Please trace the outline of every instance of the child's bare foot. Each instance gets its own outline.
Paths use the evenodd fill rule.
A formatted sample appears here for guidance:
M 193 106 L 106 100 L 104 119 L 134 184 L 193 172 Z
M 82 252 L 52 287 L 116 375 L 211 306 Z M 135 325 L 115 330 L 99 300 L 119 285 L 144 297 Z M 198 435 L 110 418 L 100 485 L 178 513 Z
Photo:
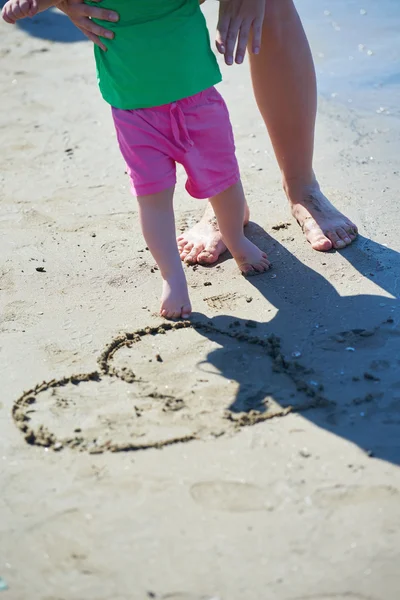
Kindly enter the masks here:
M 192 311 L 191 305 L 188 293 L 188 289 L 184 273 L 182 270 L 182 274 L 174 275 L 167 280 L 163 280 L 163 289 L 161 299 L 161 307 L 160 312 L 161 316 L 167 319 L 182 318 L 188 318 Z
M 257 273 L 261 273 L 266 271 L 270 268 L 271 264 L 268 259 L 266 254 L 263 252 L 249 240 L 243 236 L 243 238 L 240 243 L 233 248 L 235 249 L 229 248 L 243 275 L 253 275 Z

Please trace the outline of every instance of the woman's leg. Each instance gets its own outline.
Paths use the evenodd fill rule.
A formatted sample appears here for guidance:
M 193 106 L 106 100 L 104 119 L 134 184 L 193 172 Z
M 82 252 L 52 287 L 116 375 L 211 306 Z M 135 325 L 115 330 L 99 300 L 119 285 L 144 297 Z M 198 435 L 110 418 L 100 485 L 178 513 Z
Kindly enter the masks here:
M 175 235 L 175 224 L 173 208 L 173 197 L 174 187 L 157 194 L 138 197 L 140 221 L 144 237 L 151 253 L 160 270 L 163 282 L 160 314 L 166 318 L 187 318 L 191 312 L 191 307 L 186 280 L 178 250 Z
M 251 72 L 255 97 L 261 114 L 268 129 L 282 175 L 283 185 L 292 209 L 293 216 L 297 219 L 313 248 L 320 251 L 346 247 L 356 236 L 356 228 L 353 223 L 333 207 L 320 190 L 312 168 L 317 97 L 315 71 L 310 49 L 299 17 L 292 0 L 267 0 L 260 55 L 250 55 Z
M 270 134 L 278 162 L 282 172 L 283 184 L 294 216 L 298 221 L 313 248 L 320 251 L 344 247 L 356 238 L 357 228 L 353 223 L 333 207 L 321 191 L 312 169 L 316 107 L 316 88 L 314 66 L 306 36 L 292 0 L 266 0 L 266 12 L 263 29 L 263 37 L 260 54 L 250 57 L 251 70 L 255 96 L 261 113 Z M 203 219 L 192 229 L 180 236 L 178 243 L 181 257 L 189 262 L 214 262 L 225 249 L 210 206 Z

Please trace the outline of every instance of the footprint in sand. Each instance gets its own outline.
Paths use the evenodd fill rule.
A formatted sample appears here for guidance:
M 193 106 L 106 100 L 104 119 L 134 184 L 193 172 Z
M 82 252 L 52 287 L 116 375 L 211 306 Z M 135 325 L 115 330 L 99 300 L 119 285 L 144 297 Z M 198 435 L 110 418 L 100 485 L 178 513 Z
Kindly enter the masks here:
M 115 240 L 111 240 L 106 242 L 102 244 L 100 248 L 103 259 L 106 266 L 111 267 L 118 267 L 120 255 L 122 249 L 128 256 L 132 251 L 132 245 L 130 239 L 126 238 L 127 239 Z
M 13 268 L 8 268 L 4 265 L 3 269 L 0 269 L 0 291 L 12 291 L 15 289 L 14 272 Z
M 31 302 L 16 300 L 5 305 L 0 316 L 0 332 L 14 332 L 23 331 L 36 324 L 41 319 L 37 312 L 37 308 L 34 302 Z
M 238 302 L 243 296 L 235 292 L 231 293 L 226 293 L 214 296 L 207 297 L 202 300 L 206 302 L 209 307 L 216 310 L 224 310 L 229 309 L 231 310 L 235 308 Z
M 303 596 L 294 598 L 288 600 L 375 600 L 373 597 L 367 596 L 351 592 L 344 592 L 346 593 L 328 594 L 320 594 L 309 596 Z
M 347 486 L 341 485 L 328 487 L 319 489 L 313 494 L 312 498 L 315 504 L 320 507 L 326 509 L 332 509 L 369 503 L 375 504 L 377 508 L 381 507 L 383 502 L 386 508 L 388 502 L 392 502 L 398 511 L 400 499 L 400 493 L 397 488 L 387 485 L 366 486 L 354 485 Z
M 154 600 L 223 600 L 218 596 L 200 595 L 183 592 L 175 592 L 159 596 L 153 595 L 148 598 L 154 598 Z
M 367 349 L 377 350 L 387 345 L 388 338 L 398 338 L 400 333 L 397 329 L 393 329 L 390 319 L 379 326 L 372 329 L 356 329 L 340 332 L 328 338 L 321 334 L 321 339 L 316 341 L 316 346 L 323 350 L 335 352 L 344 352 L 348 347 L 358 350 L 369 350 Z
M 276 494 L 271 490 L 262 488 L 253 484 L 230 481 L 212 481 L 210 482 L 200 482 L 191 486 L 190 491 L 192 497 L 195 502 L 206 508 L 231 512 L 244 512 L 272 510 L 271 499 L 275 500 Z

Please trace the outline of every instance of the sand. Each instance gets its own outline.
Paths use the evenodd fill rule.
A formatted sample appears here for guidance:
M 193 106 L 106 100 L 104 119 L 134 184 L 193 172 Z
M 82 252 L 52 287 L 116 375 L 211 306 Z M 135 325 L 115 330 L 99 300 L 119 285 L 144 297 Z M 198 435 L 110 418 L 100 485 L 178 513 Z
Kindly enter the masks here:
M 252 213 L 247 235 L 269 253 L 274 270 L 263 276 L 245 280 L 227 255 L 214 268 L 187 268 L 194 313 L 192 322 L 170 327 L 158 315 L 159 275 L 143 241 L 108 110 L 96 89 L 90 46 L 56 13 L 45 15 L 16 29 L 1 23 L 0 84 L 2 89 L 0 194 L 1 256 L 0 285 L 0 348 L 2 392 L 0 403 L 0 586 L 3 599 L 27 600 L 397 600 L 399 595 L 400 501 L 400 410 L 399 241 L 400 122 L 395 109 L 397 84 L 373 89 L 372 94 L 336 95 L 340 82 L 324 77 L 339 66 L 317 58 L 332 26 L 326 14 L 311 18 L 306 1 L 301 3 L 322 82 L 315 165 L 328 196 L 360 226 L 360 238 L 350 249 L 324 254 L 313 252 L 289 214 L 270 145 L 250 92 L 247 67 L 225 70 L 221 88 L 232 113 L 244 183 Z M 204 204 L 185 196 L 181 173 L 176 202 L 177 229 L 182 231 L 200 216 Z M 379 34 L 358 36 L 376 47 L 389 35 L 383 28 Z M 212 22 L 215 6 L 205 8 Z M 356 60 L 374 60 L 366 52 Z M 353 2 L 354 9 L 370 8 Z

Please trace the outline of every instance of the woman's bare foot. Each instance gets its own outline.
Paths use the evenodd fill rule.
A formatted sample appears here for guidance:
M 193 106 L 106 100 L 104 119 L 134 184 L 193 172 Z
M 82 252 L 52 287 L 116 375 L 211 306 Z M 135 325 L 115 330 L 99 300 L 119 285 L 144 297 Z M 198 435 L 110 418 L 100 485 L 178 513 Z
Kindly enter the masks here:
M 316 180 L 311 186 L 301 187 L 293 185 L 284 187 L 290 203 L 293 216 L 296 219 L 312 248 L 318 251 L 328 251 L 332 249 L 342 249 L 353 242 L 356 238 L 358 233 L 357 226 L 353 223 L 333 206 L 321 191 Z
M 235 247 L 230 249 L 231 253 L 243 275 L 253 275 L 257 273 L 261 273 L 267 271 L 271 265 L 265 253 L 263 252 L 249 240 L 243 236 L 243 239 Z
M 318 251 L 328 251 L 332 249 L 341 249 L 352 243 L 356 239 L 358 232 L 357 226 L 333 206 L 321 191 L 316 181 L 312 186 L 300 187 L 292 185 L 284 187 L 291 207 L 292 214 L 299 224 L 312 248 Z M 200 222 L 179 237 L 177 241 L 181 259 L 189 264 L 213 264 L 226 249 L 213 212 L 211 206 L 207 205 L 206 211 Z M 247 206 L 245 224 L 249 221 L 249 210 Z
M 189 230 L 177 238 L 178 247 L 181 259 L 188 264 L 200 263 L 201 264 L 211 264 L 216 262 L 221 254 L 226 251 L 226 246 L 222 239 L 212 207 L 209 203 L 201 220 Z M 244 226 L 249 222 L 249 209 L 246 204 Z
M 167 319 L 182 318 L 188 318 L 192 311 L 191 305 L 189 297 L 187 284 L 183 270 L 182 273 L 174 275 L 167 280 L 163 280 L 163 287 L 162 291 L 160 312 L 161 316 Z

